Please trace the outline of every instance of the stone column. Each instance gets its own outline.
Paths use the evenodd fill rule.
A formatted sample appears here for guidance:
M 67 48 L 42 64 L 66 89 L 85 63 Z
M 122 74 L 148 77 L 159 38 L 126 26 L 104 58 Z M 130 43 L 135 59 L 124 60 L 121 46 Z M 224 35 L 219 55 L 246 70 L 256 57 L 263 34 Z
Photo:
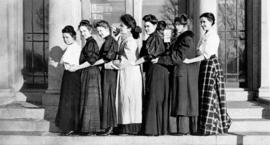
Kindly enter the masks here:
M 2 20 L 1 22 L 0 29 L 1 36 L 0 43 L 1 44 L 0 51 L 0 63 L 1 67 L 0 72 L 0 105 L 8 104 L 14 101 L 25 101 L 26 97 L 21 93 L 19 91 L 23 84 L 23 78 L 21 72 L 23 60 L 22 55 L 23 57 L 23 1 L 19 0 L 10 0 L 6 1 L 0 1 L 0 16 Z
M 270 44 L 270 11 L 269 9 L 270 5 L 270 1 L 268 0 L 262 0 L 261 3 L 261 59 L 261 67 L 260 80 L 261 84 L 260 85 L 258 97 L 268 97 L 270 98 L 270 56 L 270 50 L 269 52 Z

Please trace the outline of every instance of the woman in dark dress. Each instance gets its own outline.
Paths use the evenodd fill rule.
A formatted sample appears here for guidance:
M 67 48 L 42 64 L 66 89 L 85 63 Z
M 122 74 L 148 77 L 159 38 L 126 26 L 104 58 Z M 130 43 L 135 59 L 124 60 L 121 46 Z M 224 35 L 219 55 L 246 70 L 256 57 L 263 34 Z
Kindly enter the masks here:
M 168 133 L 168 116 L 169 118 L 168 110 L 168 106 L 169 84 L 169 73 L 167 68 L 159 64 L 152 64 L 151 60 L 160 56 L 165 52 L 164 44 L 162 39 L 157 32 L 156 29 L 158 21 L 154 15 L 147 15 L 143 17 L 145 30 L 149 36 L 143 46 L 141 52 L 141 58 L 135 63 L 138 64 L 144 63 L 144 71 L 146 72 L 145 95 L 143 99 L 144 103 L 143 108 L 143 133 L 147 135 L 163 135 Z
M 186 64 L 182 62 L 186 58 L 194 58 L 196 55 L 196 49 L 194 45 L 194 33 L 188 30 L 188 26 L 189 20 L 187 16 L 183 14 L 179 17 L 180 19 L 178 26 L 180 30 L 180 34 L 176 40 L 172 49 L 169 54 L 170 55 L 160 57 L 152 61 L 160 64 L 174 66 L 173 70 L 172 75 L 171 109 L 171 115 L 176 117 L 177 133 L 181 135 L 184 134 L 190 134 L 188 133 L 195 134 L 197 131 L 197 123 L 198 109 L 199 111 L 198 104 L 198 85 L 199 63 Z
M 103 20 L 97 22 L 96 25 L 97 30 L 100 36 L 105 40 L 100 50 L 100 60 L 97 61 L 95 65 L 99 65 L 103 64 L 105 65 L 102 65 L 101 75 L 102 81 L 102 93 L 101 114 L 101 127 L 102 129 L 106 129 L 103 135 L 108 135 L 112 133 L 114 127 L 118 126 L 117 125 L 116 106 L 115 107 L 116 96 L 117 74 L 117 70 L 109 68 L 107 68 L 107 64 L 111 61 L 116 59 L 118 47 L 116 40 L 112 37 L 111 32 L 110 34 L 111 30 L 109 23 Z
M 71 66 L 75 65 L 79 65 L 79 59 L 81 51 L 81 46 L 77 44 L 75 40 L 76 38 L 76 33 L 73 27 L 71 26 L 67 26 L 62 30 L 64 42 L 68 45 L 64 53 L 60 62 L 61 63 L 57 63 L 51 60 L 50 59 L 50 63 L 55 65 L 56 66 L 60 64 L 64 65 L 65 69 L 63 75 L 60 95 L 60 99 L 58 107 L 58 111 L 57 113 L 55 122 L 58 127 L 63 131 L 65 135 L 70 135 L 75 131 L 79 131 L 79 111 L 80 95 L 81 91 L 80 80 L 80 71 L 73 71 L 71 70 Z
M 81 33 L 81 34 L 86 41 L 86 42 L 82 50 L 80 57 L 80 65 L 74 67 L 75 70 L 82 70 L 81 77 L 81 90 L 80 113 L 80 132 L 84 134 L 91 135 L 99 131 L 100 131 L 100 107 L 101 101 L 100 103 L 101 95 L 101 80 L 100 71 L 98 67 L 93 65 L 99 58 L 99 48 L 97 43 L 91 34 L 92 28 L 92 26 L 88 20 L 82 20 L 79 25 L 78 27 Z
M 211 135 L 222 134 L 227 132 L 231 124 L 231 120 L 227 112 L 226 99 L 224 85 L 224 78 L 220 63 L 219 62 L 217 56 L 219 43 L 220 41 L 219 37 L 215 29 L 214 30 L 215 18 L 212 13 L 203 13 L 200 17 L 201 28 L 205 31 L 198 44 L 198 56 L 194 58 L 190 59 L 185 59 L 183 63 L 192 63 L 196 62 L 201 61 L 200 65 L 199 78 L 199 117 L 198 130 L 201 135 Z

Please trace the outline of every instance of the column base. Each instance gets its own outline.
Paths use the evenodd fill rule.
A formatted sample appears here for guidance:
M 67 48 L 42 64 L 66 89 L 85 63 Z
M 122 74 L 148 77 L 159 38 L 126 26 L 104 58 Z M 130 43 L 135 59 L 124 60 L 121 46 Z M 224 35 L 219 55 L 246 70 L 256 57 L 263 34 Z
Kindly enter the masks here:
M 13 92 L 9 89 L 5 89 L 7 90 L 0 90 L 0 106 L 6 105 L 16 101 L 22 101 L 26 102 L 26 98 L 27 98 L 23 93 L 19 92 Z
M 269 98 L 270 101 L 270 88 L 268 87 L 262 87 L 259 89 L 258 96 L 260 98 Z

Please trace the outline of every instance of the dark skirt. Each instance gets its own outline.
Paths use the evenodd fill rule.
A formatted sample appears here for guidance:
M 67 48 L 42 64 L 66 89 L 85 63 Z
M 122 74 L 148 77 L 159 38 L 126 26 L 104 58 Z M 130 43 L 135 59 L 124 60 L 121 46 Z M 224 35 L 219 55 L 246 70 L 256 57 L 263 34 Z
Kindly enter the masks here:
M 101 73 L 102 79 L 102 95 L 101 114 L 101 128 L 104 129 L 108 128 L 109 127 L 116 127 L 117 125 L 116 106 L 115 102 L 116 96 L 117 75 L 117 71 L 115 70 L 110 70 L 102 69 Z
M 180 116 L 180 115 L 176 117 L 177 129 L 177 133 L 180 134 L 196 134 L 197 132 L 197 117 L 193 116 Z
M 64 132 L 74 131 L 78 131 L 79 119 L 79 108 L 81 87 L 80 80 L 80 71 L 72 72 L 67 71 L 65 70 L 63 74 L 61 89 L 60 95 L 60 99 L 58 107 L 58 111 L 57 113 L 55 122 L 58 127 Z
M 198 100 L 199 100 L 198 93 L 198 73 L 192 76 L 192 72 L 188 72 L 186 76 L 174 76 L 173 79 L 173 85 L 171 105 L 171 115 L 175 117 L 176 116 L 182 115 L 183 116 L 198 116 L 199 109 Z
M 199 79 L 199 103 L 200 101 L 199 110 L 199 132 L 203 135 L 222 134 L 227 132 L 231 124 L 231 120 L 228 114 L 227 115 L 227 110 L 224 81 L 224 77 L 221 68 L 220 64 L 216 56 L 211 56 L 210 59 L 205 60 L 201 62 L 200 68 Z
M 147 135 L 163 135 L 168 133 L 168 129 L 169 107 L 168 101 L 169 93 L 169 73 L 167 68 L 158 64 L 150 64 L 147 72 L 146 73 L 146 93 L 144 98 L 143 115 L 143 133 Z
M 87 68 L 82 70 L 81 79 L 81 83 L 82 87 L 81 91 L 80 120 L 80 126 L 81 132 L 96 132 L 100 131 L 100 119 L 101 89 L 101 80 L 100 71 L 98 67 L 89 67 Z

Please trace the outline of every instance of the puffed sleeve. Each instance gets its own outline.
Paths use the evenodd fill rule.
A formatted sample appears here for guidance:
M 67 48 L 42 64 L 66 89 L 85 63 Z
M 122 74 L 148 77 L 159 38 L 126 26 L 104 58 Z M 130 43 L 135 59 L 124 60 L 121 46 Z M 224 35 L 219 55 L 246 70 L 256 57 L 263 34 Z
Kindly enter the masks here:
M 144 39 L 142 46 L 139 56 L 142 57 L 149 55 L 148 54 L 148 52 L 146 48 L 146 43 L 147 43 Z
M 87 43 L 87 45 L 85 49 L 85 60 L 91 64 L 92 66 L 99 58 L 99 48 L 97 42 L 93 39 L 91 40 Z
M 196 55 L 196 50 L 194 42 L 193 37 L 189 36 L 185 36 L 187 37 L 184 37 L 180 43 L 182 52 L 183 52 L 182 57 L 183 61 L 185 58 L 189 58 L 190 59 L 195 57 Z
M 161 56 L 159 59 L 159 63 L 166 65 L 176 65 L 182 63 L 184 59 L 188 58 L 192 58 L 195 57 L 196 53 L 193 40 L 193 33 L 189 32 L 186 32 L 186 33 L 182 35 L 172 44 L 171 48 L 171 52 L 169 55 L 165 56 Z
M 146 44 L 146 48 L 148 51 L 149 57 L 151 58 L 155 58 L 159 56 L 164 53 L 166 49 L 165 48 L 164 43 L 161 37 L 159 36 L 157 35 L 159 34 L 153 34 L 153 36 L 150 36 L 147 41 Z
M 112 60 L 116 59 L 117 52 L 118 48 L 118 44 L 117 43 L 114 39 L 115 38 L 110 37 L 112 38 L 109 38 L 106 40 L 105 41 L 103 44 L 101 54 L 102 58 L 107 62 L 111 61 Z

